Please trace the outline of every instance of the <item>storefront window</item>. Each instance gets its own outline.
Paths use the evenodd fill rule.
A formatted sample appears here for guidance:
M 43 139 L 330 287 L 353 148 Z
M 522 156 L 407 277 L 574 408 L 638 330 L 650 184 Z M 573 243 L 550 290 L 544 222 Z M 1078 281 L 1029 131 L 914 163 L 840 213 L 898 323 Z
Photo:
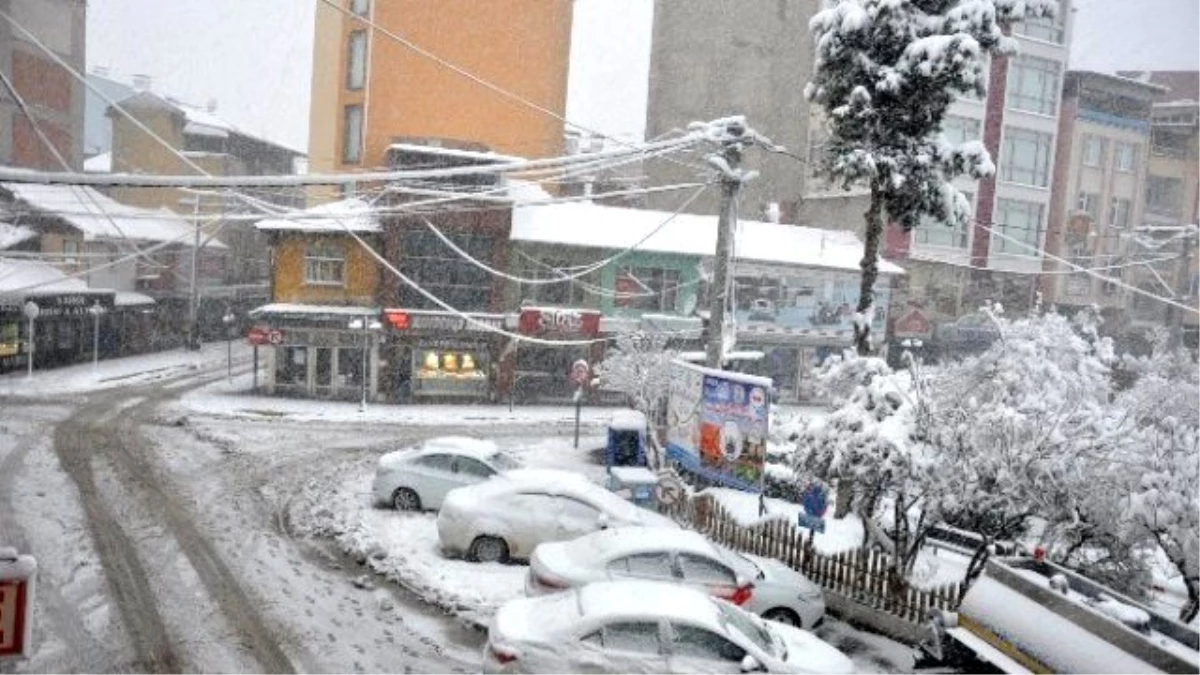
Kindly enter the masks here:
M 329 387 L 332 383 L 332 363 L 334 350 L 329 348 L 316 348 L 316 361 L 315 384 L 319 387 Z
M 343 388 L 356 387 L 361 387 L 362 383 L 363 349 L 359 348 L 342 348 L 338 350 L 337 360 L 338 386 Z
M 638 267 L 623 267 L 618 274 L 616 281 L 616 292 L 625 296 L 616 298 L 615 304 L 620 307 L 650 311 L 674 312 L 676 305 L 677 290 L 680 283 L 680 271 L 673 269 Z
M 307 364 L 308 352 L 307 347 L 299 346 L 297 347 L 285 347 L 278 351 L 280 357 L 277 362 L 276 373 L 276 380 L 281 384 L 307 384 Z
M 488 384 L 488 352 L 478 345 L 464 345 L 428 343 L 416 347 L 413 351 L 413 393 L 417 395 L 449 396 L 462 395 L 476 396 L 486 391 Z
M 20 334 L 20 321 L 15 319 L 13 320 L 0 320 L 0 357 L 11 356 L 17 354 L 21 351 Z

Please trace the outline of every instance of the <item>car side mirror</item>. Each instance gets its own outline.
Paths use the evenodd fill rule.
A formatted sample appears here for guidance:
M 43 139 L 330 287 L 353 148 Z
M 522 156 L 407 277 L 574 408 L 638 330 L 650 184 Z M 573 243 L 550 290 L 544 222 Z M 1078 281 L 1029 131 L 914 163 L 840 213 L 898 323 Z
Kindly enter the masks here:
M 604 530 L 608 528 L 610 524 L 610 522 L 608 514 L 603 512 L 598 515 L 596 523 L 599 529 Z
M 746 654 L 743 658 L 740 665 L 740 669 L 742 673 L 750 673 L 762 671 L 762 666 L 756 658 L 750 654 Z

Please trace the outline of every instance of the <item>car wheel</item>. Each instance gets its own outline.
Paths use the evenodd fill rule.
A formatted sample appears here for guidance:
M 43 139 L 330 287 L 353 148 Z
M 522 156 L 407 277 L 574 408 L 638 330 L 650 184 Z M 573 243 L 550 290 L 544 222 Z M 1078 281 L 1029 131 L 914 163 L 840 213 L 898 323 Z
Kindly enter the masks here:
M 499 538 L 490 536 L 480 536 L 473 541 L 468 552 L 469 559 L 478 562 L 506 562 L 509 555 L 509 550 L 505 541 Z
M 803 628 L 802 622 L 799 616 L 793 610 L 786 608 L 775 608 L 766 612 L 762 615 L 764 619 L 770 620 L 797 628 Z
M 419 495 L 414 491 L 408 488 L 399 488 L 394 492 L 392 502 L 396 510 L 401 511 L 421 511 L 421 503 Z

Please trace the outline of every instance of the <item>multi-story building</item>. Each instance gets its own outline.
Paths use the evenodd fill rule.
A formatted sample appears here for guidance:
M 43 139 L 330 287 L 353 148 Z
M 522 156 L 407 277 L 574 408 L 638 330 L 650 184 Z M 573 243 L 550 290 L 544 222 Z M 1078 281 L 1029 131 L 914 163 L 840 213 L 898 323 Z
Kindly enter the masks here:
M 790 0 L 732 3 L 725 0 L 655 0 L 646 120 L 646 138 L 655 138 L 696 120 L 711 120 L 735 114 L 745 115 L 750 126 L 798 156 L 807 151 L 809 107 L 802 94 L 814 65 L 814 49 L 807 23 L 821 6 L 817 0 Z M 741 196 L 741 212 L 744 217 L 765 219 L 775 203 L 782 221 L 796 223 L 805 179 L 805 164 L 794 156 L 759 151 L 748 158 L 747 165 L 761 174 L 746 185 Z M 694 181 L 709 171 L 702 163 L 660 159 L 647 162 L 643 170 L 654 185 Z M 688 212 L 717 214 L 718 203 L 715 191 L 691 202 Z M 651 198 L 653 208 L 674 210 L 682 199 L 677 195 Z M 804 216 L 802 222 L 815 222 Z
M 0 21 L 0 71 L 25 101 L 42 132 L 75 170 L 80 169 L 83 158 L 84 85 L 22 32 L 7 21 Z M 3 6 L 15 23 L 29 33 L 77 72 L 83 72 L 85 67 L 86 0 L 8 0 Z M 40 139 L 33 126 L 7 93 L 0 97 L 0 164 L 47 170 L 61 170 L 62 166 Z
M 998 166 L 995 176 L 978 182 L 960 178 L 957 184 L 973 206 L 974 221 L 963 226 L 927 221 L 906 235 L 891 227 L 888 236 L 888 255 L 908 259 L 895 299 L 923 308 L 935 322 L 962 316 L 989 302 L 1000 302 L 1009 310 L 1023 311 L 1036 301 L 1037 281 L 1042 265 L 1046 230 L 1051 212 L 1052 180 L 1058 146 L 1058 120 L 1071 26 L 1070 2 L 1061 0 L 1056 18 L 1031 20 L 1013 24 L 1011 34 L 1018 44 L 1017 55 L 990 57 L 987 93 L 984 98 L 960 97 L 952 104 L 941 130 L 952 143 L 981 139 Z
M 342 0 L 342 10 L 319 2 L 316 9 L 309 153 L 310 169 L 313 173 L 362 170 L 386 165 L 388 149 L 397 137 L 440 138 L 481 143 L 499 152 L 537 158 L 561 155 L 564 146 L 562 117 L 565 108 L 572 13 L 572 3 L 531 0 L 502 0 L 480 3 L 469 0 Z M 490 84 L 493 88 L 457 71 L 456 67 Z
M 1140 255 L 1135 249 L 1135 232 L 1143 224 L 1144 192 L 1151 146 L 1151 111 L 1156 95 L 1165 91 L 1157 86 L 1122 77 L 1092 72 L 1070 71 L 1064 80 L 1050 211 L 1045 238 L 1046 257 L 1040 287 L 1045 301 L 1064 309 L 1099 306 L 1114 327 L 1124 322 L 1131 299 L 1131 293 L 1119 284 L 1081 272 L 1071 273 L 1073 268 L 1055 258 L 1065 259 L 1078 268 L 1099 269 L 1104 277 L 1119 280 L 1134 273 L 1130 266 Z

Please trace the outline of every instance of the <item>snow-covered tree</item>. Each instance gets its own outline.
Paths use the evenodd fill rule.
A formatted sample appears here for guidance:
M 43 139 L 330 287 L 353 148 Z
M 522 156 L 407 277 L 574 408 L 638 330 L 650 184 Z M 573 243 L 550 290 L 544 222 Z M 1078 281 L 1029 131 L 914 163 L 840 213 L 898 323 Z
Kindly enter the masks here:
M 939 133 L 946 112 L 957 94 L 985 94 L 986 56 L 1015 51 L 1015 41 L 1005 37 L 1001 25 L 1031 16 L 1051 16 L 1057 8 L 1054 0 L 836 0 L 809 22 L 817 47 L 816 72 L 804 92 L 810 102 L 823 108 L 830 133 L 824 157 L 813 159 L 824 172 L 847 187 L 858 183 L 870 189 L 870 205 L 867 211 L 861 289 L 854 328 L 856 348 L 861 355 L 871 352 L 870 331 L 879 244 L 885 216 L 910 231 L 926 214 L 942 222 L 965 221 L 970 217 L 968 201 L 949 182 L 959 174 L 981 179 L 995 172 L 988 150 L 978 140 L 955 146 Z
M 672 369 L 671 362 L 677 358 L 678 352 L 668 348 L 668 337 L 662 334 L 632 331 L 617 335 L 614 346 L 595 370 L 599 386 L 604 389 L 623 393 L 628 397 L 630 405 L 645 415 L 652 425 L 658 424 L 670 389 Z

